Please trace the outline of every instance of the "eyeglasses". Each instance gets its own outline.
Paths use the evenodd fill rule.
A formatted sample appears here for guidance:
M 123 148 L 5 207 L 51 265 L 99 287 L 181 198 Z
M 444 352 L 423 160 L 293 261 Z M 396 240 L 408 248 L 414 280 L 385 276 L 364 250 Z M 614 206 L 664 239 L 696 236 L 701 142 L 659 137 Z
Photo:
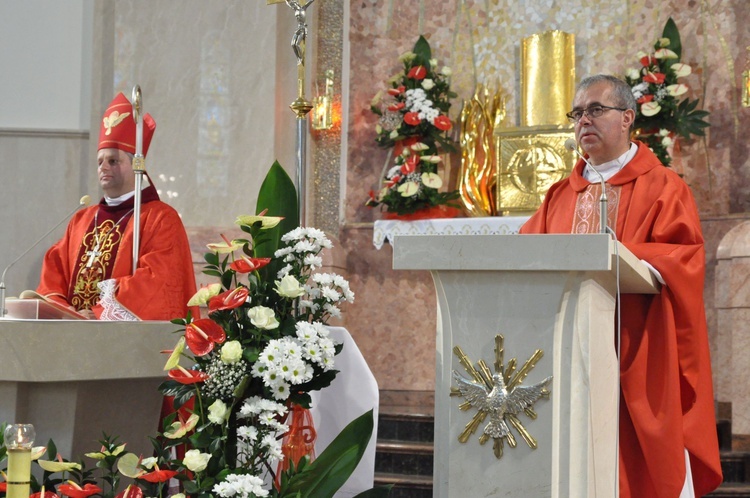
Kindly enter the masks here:
M 566 114 L 567 117 L 571 123 L 578 123 L 584 114 L 591 118 L 597 118 L 601 116 L 606 110 L 612 110 L 625 111 L 628 109 L 623 108 L 600 105 L 594 105 L 584 109 L 576 109 Z

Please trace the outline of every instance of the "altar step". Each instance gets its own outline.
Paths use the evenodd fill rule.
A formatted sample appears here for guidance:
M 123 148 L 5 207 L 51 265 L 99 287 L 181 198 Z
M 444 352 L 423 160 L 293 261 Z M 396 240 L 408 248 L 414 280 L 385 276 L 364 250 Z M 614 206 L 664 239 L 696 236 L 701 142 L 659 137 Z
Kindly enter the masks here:
M 432 405 L 423 406 L 381 406 L 378 425 L 378 436 L 375 469 L 375 485 L 393 484 L 390 498 L 432 498 L 434 421 Z M 705 498 L 750 498 L 750 452 L 731 451 L 731 422 L 727 420 L 718 420 L 717 427 L 721 452 L 722 469 L 724 474 L 724 483 L 718 489 Z

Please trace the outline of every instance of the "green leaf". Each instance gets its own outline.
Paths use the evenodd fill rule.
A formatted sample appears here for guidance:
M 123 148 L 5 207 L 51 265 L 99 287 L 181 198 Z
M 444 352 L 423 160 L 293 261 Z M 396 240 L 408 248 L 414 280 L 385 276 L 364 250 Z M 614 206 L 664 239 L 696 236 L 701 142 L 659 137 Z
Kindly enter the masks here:
M 314 462 L 305 468 L 304 472 L 298 473 L 291 477 L 288 485 L 280 495 L 284 498 L 289 498 L 300 492 L 307 498 L 331 498 L 334 494 L 347 480 L 358 464 L 369 442 L 373 428 L 373 411 L 370 410 L 347 425 L 342 431 L 318 457 Z
M 414 46 L 413 51 L 416 55 L 415 62 L 417 63 L 414 65 L 423 65 L 429 69 L 431 64 L 429 62 L 432 57 L 430 45 L 424 37 L 421 34 Z
M 269 170 L 260 188 L 256 208 L 256 215 L 267 209 L 266 216 L 279 216 L 284 218 L 276 227 L 263 231 L 263 236 L 254 238 L 254 257 L 272 257 L 279 246 L 282 235 L 300 226 L 297 193 L 294 184 L 286 172 L 276 160 Z M 265 281 L 274 281 L 283 261 L 274 261 L 260 270 Z
M 677 54 L 678 58 L 677 61 L 681 60 L 681 41 L 679 31 L 673 19 L 670 17 L 667 21 L 663 30 L 662 37 L 670 39 L 670 45 L 666 48 L 668 48 Z
M 393 486 L 391 483 L 390 485 L 378 487 L 375 487 L 357 494 L 354 498 L 384 498 L 389 496 Z

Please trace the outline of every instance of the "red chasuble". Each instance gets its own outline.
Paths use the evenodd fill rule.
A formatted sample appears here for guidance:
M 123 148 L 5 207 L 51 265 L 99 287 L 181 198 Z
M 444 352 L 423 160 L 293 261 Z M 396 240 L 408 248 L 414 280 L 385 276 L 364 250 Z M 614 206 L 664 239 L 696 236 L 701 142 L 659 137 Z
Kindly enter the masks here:
M 176 211 L 160 200 L 153 185 L 144 189 L 142 197 L 139 260 L 135 275 L 132 271 L 133 222 L 132 218 L 133 198 L 116 207 L 107 206 L 104 202 L 76 213 L 69 224 L 65 236 L 48 251 L 44 258 L 40 283 L 37 292 L 79 309 L 92 309 L 98 318 L 101 314 L 96 283 L 113 277 L 117 282 L 116 299 L 121 306 L 142 320 L 166 320 L 187 316 L 187 302 L 196 291 L 191 252 L 183 225 Z
M 617 205 L 609 207 L 609 214 L 615 217 L 617 238 L 638 257 L 650 263 L 661 273 L 666 284 L 658 295 L 622 295 L 620 449 L 620 498 L 674 498 L 680 495 L 686 476 L 684 450 L 688 449 L 696 496 L 702 496 L 718 487 L 722 480 L 715 420 L 709 349 L 703 297 L 705 262 L 703 239 L 697 209 L 689 187 L 672 170 L 665 168 L 644 144 L 638 142 L 638 151 L 633 160 L 607 182 L 616 192 Z M 576 233 L 587 210 L 580 198 L 588 194 L 589 182 L 581 176 L 585 164 L 580 160 L 570 177 L 552 186 L 540 208 L 522 228 L 520 233 Z M 589 223 L 598 228 L 598 207 L 589 210 L 596 219 Z

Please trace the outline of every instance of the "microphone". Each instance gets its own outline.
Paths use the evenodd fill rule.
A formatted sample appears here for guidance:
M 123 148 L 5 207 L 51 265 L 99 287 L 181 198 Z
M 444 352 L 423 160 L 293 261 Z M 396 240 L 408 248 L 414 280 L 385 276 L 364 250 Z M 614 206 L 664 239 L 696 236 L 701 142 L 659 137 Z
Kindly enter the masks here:
M 5 277 L 8 270 L 16 263 L 35 247 L 53 231 L 69 218 L 82 207 L 90 205 L 91 197 L 88 195 L 83 195 L 79 201 L 78 205 L 54 226 L 43 235 L 19 256 L 5 268 L 0 279 L 0 318 L 4 317 L 6 313 L 5 305 L 6 295 Z
M 577 144 L 575 139 L 569 137 L 564 144 L 565 148 L 579 156 L 596 174 L 599 177 L 601 185 L 601 194 L 599 202 L 600 204 L 600 233 L 608 233 L 607 227 L 608 217 L 607 213 L 608 209 L 607 207 L 608 201 L 606 191 L 605 180 L 599 171 L 594 167 L 591 164 L 578 149 Z

